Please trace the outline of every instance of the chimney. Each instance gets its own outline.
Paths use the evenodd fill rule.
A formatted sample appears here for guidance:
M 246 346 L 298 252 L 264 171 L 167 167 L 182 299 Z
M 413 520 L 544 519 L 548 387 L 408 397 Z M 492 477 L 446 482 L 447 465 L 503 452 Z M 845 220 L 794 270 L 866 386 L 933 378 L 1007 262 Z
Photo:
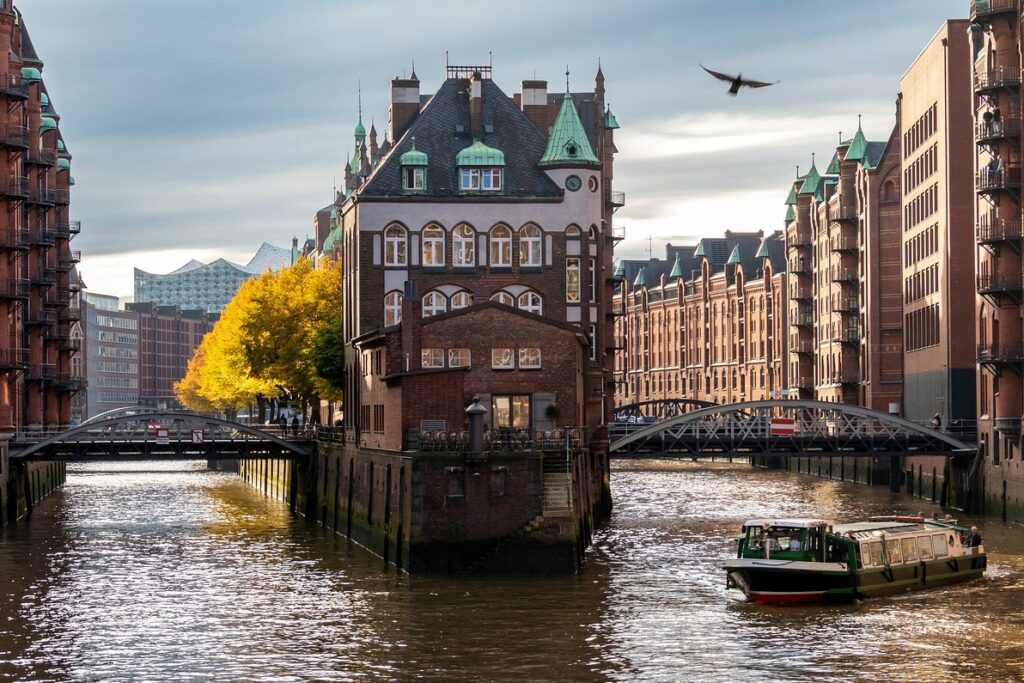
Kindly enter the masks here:
M 399 78 L 392 79 L 391 86 L 391 102 L 389 112 L 389 131 L 388 138 L 393 142 L 397 142 L 408 128 L 419 113 L 420 83 L 414 71 L 409 79 Z
M 401 335 L 402 366 L 403 370 L 413 370 L 421 368 L 421 337 L 422 315 L 421 303 L 416 282 L 407 280 L 404 284 L 404 290 L 402 306 Z
M 472 75 L 470 86 L 470 131 L 473 139 L 481 139 L 483 134 L 482 113 L 482 83 L 483 77 L 479 71 L 475 71 Z
M 524 113 L 543 134 L 547 135 L 550 125 L 548 121 L 547 98 L 547 81 L 541 80 L 526 80 L 521 82 L 521 105 Z

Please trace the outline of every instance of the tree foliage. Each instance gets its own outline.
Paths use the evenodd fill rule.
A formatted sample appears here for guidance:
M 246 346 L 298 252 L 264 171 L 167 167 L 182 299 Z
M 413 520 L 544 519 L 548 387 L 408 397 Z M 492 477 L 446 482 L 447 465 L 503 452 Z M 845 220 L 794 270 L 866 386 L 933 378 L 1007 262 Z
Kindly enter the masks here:
M 342 354 L 337 351 L 342 348 L 342 330 L 340 317 L 321 329 L 314 340 L 312 351 L 312 357 L 314 368 L 318 376 L 330 383 L 333 388 L 341 391 L 344 381 L 344 359 Z
M 189 364 L 186 376 L 174 386 L 176 393 L 183 406 L 200 411 L 237 409 L 264 398 L 284 396 L 298 400 L 340 399 L 340 388 L 335 382 L 336 378 L 322 376 L 317 369 L 314 347 L 323 330 L 341 321 L 340 268 L 330 261 L 315 269 L 304 257 L 288 268 L 277 272 L 268 271 L 244 284 L 225 308 L 214 328 L 203 340 Z M 339 335 L 333 351 L 340 360 L 342 352 Z M 320 353 L 329 354 L 330 350 L 321 349 Z

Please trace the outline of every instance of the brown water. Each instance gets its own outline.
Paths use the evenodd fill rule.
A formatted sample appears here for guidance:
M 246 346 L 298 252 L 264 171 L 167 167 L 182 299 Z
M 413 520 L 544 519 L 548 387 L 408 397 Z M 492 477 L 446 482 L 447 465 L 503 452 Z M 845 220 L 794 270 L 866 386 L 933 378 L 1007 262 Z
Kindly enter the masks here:
M 991 566 L 986 579 L 971 584 L 845 606 L 790 608 L 752 606 L 727 589 L 720 563 L 731 554 L 740 521 L 757 516 L 828 516 L 842 521 L 877 513 L 918 511 L 919 501 L 867 487 L 730 465 L 645 462 L 618 466 L 612 480 L 616 508 L 611 523 L 598 533 L 580 576 L 543 579 L 411 577 L 383 568 L 381 561 L 267 500 L 230 475 L 203 471 L 200 464 L 76 465 L 65 488 L 44 503 L 27 523 L 3 531 L 0 549 L 0 680 L 290 681 L 314 680 L 567 681 L 1024 680 L 1024 535 L 1021 528 L 982 521 Z

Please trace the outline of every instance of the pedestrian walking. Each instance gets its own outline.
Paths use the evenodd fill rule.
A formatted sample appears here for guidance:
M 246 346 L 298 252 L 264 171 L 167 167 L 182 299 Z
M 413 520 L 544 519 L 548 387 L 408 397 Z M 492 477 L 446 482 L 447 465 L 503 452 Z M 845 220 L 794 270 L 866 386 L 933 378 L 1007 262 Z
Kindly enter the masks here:
M 291 425 L 294 437 L 297 438 L 299 433 L 299 425 L 300 421 L 297 413 L 292 416 Z
M 279 414 L 278 425 L 279 423 L 280 431 L 282 437 L 287 436 L 288 422 L 287 417 L 283 411 L 280 411 Z

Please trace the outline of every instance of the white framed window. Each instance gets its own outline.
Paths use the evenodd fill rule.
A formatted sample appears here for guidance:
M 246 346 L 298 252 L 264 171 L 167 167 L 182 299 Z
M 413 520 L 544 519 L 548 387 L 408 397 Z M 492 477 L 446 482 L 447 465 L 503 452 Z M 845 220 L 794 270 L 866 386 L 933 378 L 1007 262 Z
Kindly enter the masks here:
M 393 225 L 385 229 L 384 236 L 384 266 L 405 266 L 407 262 L 406 239 L 406 232 L 401 226 Z
M 401 323 L 401 315 L 403 298 L 403 294 L 396 290 L 387 293 L 384 298 L 384 324 L 386 327 L 395 325 Z
M 502 183 L 502 170 L 499 166 L 492 168 L 462 168 L 460 172 L 460 190 L 468 190 L 500 191 Z
M 592 257 L 588 261 L 588 274 L 589 292 L 590 296 L 589 301 L 594 304 L 597 300 L 597 292 L 596 263 L 596 259 Z
M 489 262 L 491 266 L 502 267 L 511 266 L 512 236 L 511 230 L 507 226 L 501 225 L 493 227 L 490 233 L 489 244 Z
M 421 233 L 422 243 L 422 255 L 421 262 L 423 267 L 443 267 L 445 264 L 445 255 L 444 251 L 445 243 L 445 239 L 444 230 L 440 227 L 435 225 L 431 225 L 424 228 Z
M 425 168 L 421 167 L 403 167 L 403 189 L 411 191 L 421 191 L 425 189 Z
M 520 369 L 541 369 L 541 350 L 537 347 L 525 347 L 518 349 L 518 361 Z
M 450 309 L 453 310 L 469 307 L 472 302 L 472 298 L 469 292 L 462 290 L 464 291 L 458 291 L 451 295 L 450 300 Z
M 508 347 L 497 347 L 492 349 L 492 369 L 515 369 L 515 349 Z
M 581 293 L 580 286 L 580 259 L 577 257 L 568 257 L 566 260 L 566 301 L 576 303 L 580 302 Z
M 448 350 L 448 364 L 450 368 L 463 367 L 471 367 L 471 353 L 469 348 L 453 348 Z
M 528 225 L 521 228 L 519 240 L 519 265 L 529 267 L 539 267 L 542 263 L 542 234 L 540 229 L 534 225 Z
M 475 242 L 476 234 L 473 228 L 465 224 L 460 224 L 453 232 L 453 265 L 457 267 L 471 267 L 475 266 Z
M 426 368 L 440 368 L 444 367 L 444 350 L 437 348 L 425 348 L 421 350 L 421 367 Z
M 527 291 L 519 295 L 517 303 L 519 309 L 539 315 L 543 315 L 543 304 L 541 296 L 537 293 L 532 291 Z
M 515 307 L 515 300 L 513 296 L 507 292 L 503 291 L 499 291 L 491 296 L 491 300 L 511 307 Z
M 588 325 L 588 334 L 590 337 L 590 358 L 593 362 L 597 360 L 598 352 L 597 328 L 595 324 Z
M 422 300 L 422 317 L 429 317 L 447 312 L 447 300 L 443 293 L 432 291 L 425 294 Z

